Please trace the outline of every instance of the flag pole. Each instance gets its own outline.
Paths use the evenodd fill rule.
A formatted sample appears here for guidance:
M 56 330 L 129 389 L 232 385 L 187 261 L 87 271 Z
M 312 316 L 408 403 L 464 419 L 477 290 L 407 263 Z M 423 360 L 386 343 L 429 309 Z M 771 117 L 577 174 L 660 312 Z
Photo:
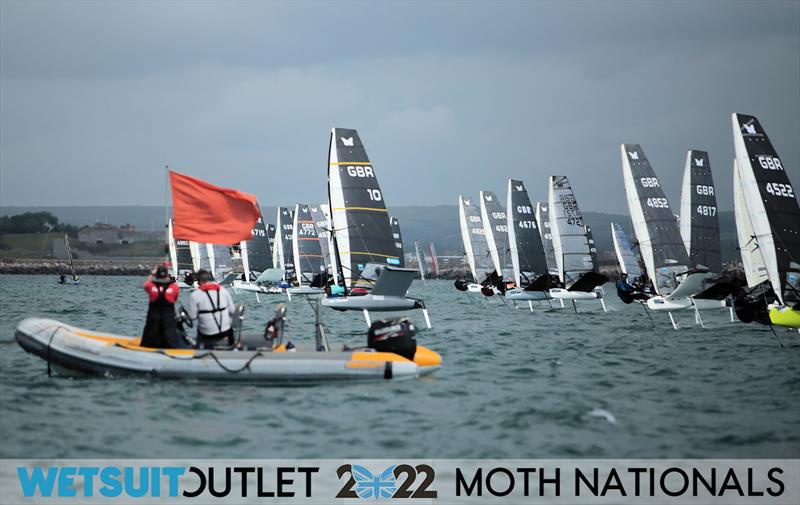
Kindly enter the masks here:
M 169 166 L 165 164 L 165 176 L 164 199 L 165 225 L 165 252 L 168 258 L 169 256 Z M 173 268 L 177 268 L 174 265 Z

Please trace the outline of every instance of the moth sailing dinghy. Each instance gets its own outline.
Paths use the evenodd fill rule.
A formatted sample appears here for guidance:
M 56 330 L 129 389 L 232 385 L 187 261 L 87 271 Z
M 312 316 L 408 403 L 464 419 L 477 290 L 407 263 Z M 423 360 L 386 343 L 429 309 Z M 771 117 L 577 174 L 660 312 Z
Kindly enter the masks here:
M 708 270 L 690 270 L 688 254 L 682 240 L 676 219 L 662 190 L 659 181 L 640 146 L 636 144 L 622 144 L 621 148 L 624 182 L 630 214 L 647 274 L 651 280 L 655 295 L 646 301 L 647 305 L 651 310 L 668 312 L 673 328 L 678 329 L 671 312 L 696 306 L 691 297 L 702 291 L 704 283 L 708 276 Z
M 259 217 L 251 232 L 251 238 L 239 243 L 239 253 L 241 262 L 242 278 L 234 280 L 232 286 L 235 292 L 241 291 L 255 293 L 257 300 L 260 301 L 259 294 L 276 294 L 282 291 L 276 287 L 277 282 L 282 278 L 283 272 L 273 268 L 272 254 L 269 242 L 268 231 L 263 219 L 263 215 L 259 206 Z
M 481 284 L 493 271 L 489 264 L 489 251 L 479 207 L 474 202 L 473 198 L 459 195 L 458 205 L 459 209 L 459 220 L 465 259 L 474 282 L 470 283 L 462 279 L 455 280 L 456 289 L 470 293 L 480 293 L 482 288 Z
M 689 257 L 689 265 L 697 269 L 706 269 L 709 273 L 701 291 L 693 296 L 694 307 L 700 310 L 724 308 L 729 305 L 725 302 L 735 290 L 736 285 L 718 278 L 721 272 L 721 246 L 715 189 L 708 152 L 693 149 L 688 151 L 683 176 L 681 196 L 680 233 Z M 698 312 L 696 314 L 698 322 L 703 325 Z
M 519 180 L 509 179 L 507 197 L 507 225 L 510 255 L 512 261 L 513 277 L 516 287 L 506 291 L 506 298 L 515 301 L 527 301 L 531 312 L 533 309 L 531 302 L 550 299 L 549 292 L 551 284 L 544 250 L 534 207 L 531 202 L 523 182 Z
M 59 282 L 59 284 L 64 284 L 79 285 L 81 281 L 75 270 L 74 261 L 70 246 L 68 235 L 65 232 L 64 236 L 64 240 L 70 268 L 71 280 L 67 280 L 65 275 L 61 275 Z
M 276 225 L 275 248 L 273 254 L 273 264 L 284 272 L 282 280 L 291 285 L 296 277 L 295 272 L 293 245 L 293 229 L 294 231 L 293 216 L 287 207 L 278 207 L 276 221 Z
M 326 297 L 322 301 L 323 306 L 339 310 L 355 310 L 362 311 L 366 320 L 370 323 L 369 311 L 403 311 L 413 309 L 421 309 L 429 328 L 430 321 L 424 301 L 406 296 L 417 271 L 400 267 L 401 261 L 393 235 L 385 202 L 372 165 L 356 129 L 332 128 L 329 147 L 328 184 L 332 227 L 334 238 L 334 253 L 338 270 L 337 277 L 343 285 L 346 295 Z
M 602 295 L 601 286 L 609 279 L 604 275 L 599 273 L 593 260 L 587 231 L 572 188 L 566 176 L 550 176 L 548 182 L 548 206 L 555 259 L 558 269 L 558 277 L 563 286 L 549 289 L 549 293 L 552 298 L 562 300 L 571 300 L 577 313 L 576 301 L 599 299 L 605 312 L 606 308 Z
M 509 259 L 509 244 L 506 211 L 494 193 L 490 191 L 480 191 L 480 200 L 481 219 L 483 224 L 485 237 L 495 274 L 490 276 L 483 282 L 484 286 L 492 286 L 495 294 L 505 295 L 508 281 L 512 278 L 512 269 Z
M 738 317 L 745 322 L 756 321 L 800 329 L 800 224 L 800 209 L 795 191 L 787 175 L 787 171 L 757 118 L 748 115 L 733 113 L 732 119 L 735 153 L 734 188 L 737 234 L 749 289 L 737 295 L 734 303 Z
M 292 295 L 311 295 L 324 293 L 324 288 L 327 284 L 327 273 L 322 252 L 321 241 L 309 205 L 297 203 L 295 209 L 293 219 L 293 229 L 292 246 L 297 285 L 287 290 Z
M 71 375 L 78 373 L 108 376 L 131 375 L 145 375 L 159 378 L 251 382 L 265 384 L 323 383 L 333 381 L 360 381 L 413 378 L 430 374 L 441 367 L 441 357 L 433 351 L 417 344 L 414 327 L 405 319 L 382 321 L 372 326 L 365 347 L 333 349 L 329 344 L 319 317 L 320 309 L 316 307 L 317 317 L 315 344 L 287 346 L 285 308 L 281 304 L 264 332 L 241 332 L 241 317 L 234 318 L 234 345 L 210 349 L 161 349 L 142 347 L 139 338 L 83 329 L 51 319 L 31 318 L 23 320 L 17 327 L 15 337 L 23 349 L 46 360 L 50 370 Z

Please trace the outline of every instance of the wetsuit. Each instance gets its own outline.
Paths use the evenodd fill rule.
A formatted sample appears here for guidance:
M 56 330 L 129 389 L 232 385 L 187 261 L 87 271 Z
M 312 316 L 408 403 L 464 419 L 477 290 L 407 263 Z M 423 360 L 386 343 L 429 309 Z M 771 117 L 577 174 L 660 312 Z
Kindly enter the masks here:
M 619 280 L 616 284 L 617 293 L 619 297 L 625 304 L 629 304 L 636 300 L 645 300 L 649 297 L 644 293 L 637 291 L 635 287 L 623 280 Z
M 174 308 L 174 304 L 177 300 L 179 293 L 179 286 L 172 282 L 168 284 L 158 283 L 148 280 L 143 286 L 148 295 L 149 305 L 145 327 L 142 334 L 141 346 L 155 348 L 182 348 L 186 347 L 178 335 Z

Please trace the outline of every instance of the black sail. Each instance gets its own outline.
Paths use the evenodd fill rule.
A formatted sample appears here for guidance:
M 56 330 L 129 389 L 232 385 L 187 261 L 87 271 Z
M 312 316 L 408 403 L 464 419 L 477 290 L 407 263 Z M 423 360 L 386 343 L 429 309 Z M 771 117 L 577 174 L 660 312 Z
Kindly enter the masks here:
M 263 216 L 259 206 L 259 217 L 254 227 L 251 231 L 252 238 L 246 241 L 246 250 L 249 269 L 253 272 L 261 273 L 268 269 L 273 269 L 272 254 L 268 238 L 267 228 L 264 222 Z
M 293 238 L 293 217 L 291 212 L 285 207 L 278 207 L 277 212 L 276 228 L 278 235 L 276 236 L 278 251 L 278 265 L 284 270 L 286 279 L 290 279 L 295 277 L 295 273 L 292 242 Z
M 357 131 L 352 129 L 333 128 L 331 134 L 329 148 L 329 164 L 328 179 L 331 216 L 335 233 L 334 241 L 341 271 L 348 287 L 356 283 L 367 264 L 400 266 L 400 259 L 392 233 L 386 206 L 373 166 L 368 157 Z
M 297 204 L 294 213 L 293 240 L 293 251 L 294 265 L 298 281 L 303 285 L 309 285 L 316 274 L 322 273 L 325 269 L 319 236 L 309 206 L 305 204 Z
M 403 245 L 402 234 L 399 221 L 396 217 L 392 216 L 390 219 L 390 224 L 394 241 L 395 241 L 395 247 L 400 260 L 399 266 L 404 268 L 404 250 Z
M 800 303 L 800 208 L 797 199 L 797 194 L 789 179 L 787 172 L 789 168 L 785 167 L 757 118 L 742 114 L 733 114 L 734 146 L 745 199 L 750 212 L 754 231 L 773 289 L 784 304 L 792 305 Z
M 175 239 L 175 245 L 177 260 L 176 271 L 180 273 L 192 272 L 194 268 L 191 251 L 190 242 L 187 240 Z
M 536 217 L 536 209 L 531 202 L 523 182 L 519 180 L 509 179 L 507 210 L 508 222 L 508 232 L 515 282 L 519 285 L 531 282 L 535 275 L 547 273 L 547 263 Z
M 691 149 L 688 153 L 683 183 L 681 205 L 681 221 L 680 226 L 681 234 L 689 256 L 689 266 L 707 268 L 710 272 L 721 273 L 720 237 L 715 190 L 708 152 Z
M 638 144 L 622 144 L 623 172 L 628 202 L 632 220 L 648 275 L 653 279 L 657 292 L 665 297 L 679 284 L 675 276 L 688 270 L 689 260 L 680 232 L 677 220 L 654 172 L 644 152 Z
M 589 251 L 593 266 L 593 271 L 598 272 L 599 270 L 599 265 L 596 245 L 592 233 L 591 229 L 588 225 L 585 226 L 587 239 L 589 246 Z
M 267 225 L 267 233 L 268 243 L 271 251 L 274 251 L 274 244 L 276 232 L 276 228 L 275 225 L 271 223 Z M 273 264 L 274 266 L 274 262 L 273 260 Z
M 332 268 L 330 245 L 330 223 L 325 211 L 323 210 L 322 205 L 310 205 L 309 209 L 316 228 L 323 260 L 326 270 Z

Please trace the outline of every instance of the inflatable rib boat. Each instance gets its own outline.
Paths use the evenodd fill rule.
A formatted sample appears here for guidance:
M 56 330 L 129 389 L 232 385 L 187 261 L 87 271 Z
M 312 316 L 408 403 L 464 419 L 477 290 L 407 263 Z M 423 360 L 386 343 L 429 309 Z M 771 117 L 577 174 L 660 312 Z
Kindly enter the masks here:
M 16 339 L 23 349 L 44 359 L 58 372 L 75 372 L 103 375 L 141 374 L 167 378 L 238 381 L 265 383 L 309 383 L 335 381 L 357 381 L 414 378 L 432 373 L 441 367 L 441 356 L 423 346 L 417 346 L 412 359 L 390 352 L 378 352 L 370 348 L 336 351 L 318 351 L 312 346 L 288 349 L 282 344 L 271 349 L 264 338 L 260 338 L 260 347 L 250 344 L 243 350 L 160 349 L 141 347 L 139 338 L 122 336 L 86 330 L 51 319 L 31 318 L 22 321 L 16 329 Z

